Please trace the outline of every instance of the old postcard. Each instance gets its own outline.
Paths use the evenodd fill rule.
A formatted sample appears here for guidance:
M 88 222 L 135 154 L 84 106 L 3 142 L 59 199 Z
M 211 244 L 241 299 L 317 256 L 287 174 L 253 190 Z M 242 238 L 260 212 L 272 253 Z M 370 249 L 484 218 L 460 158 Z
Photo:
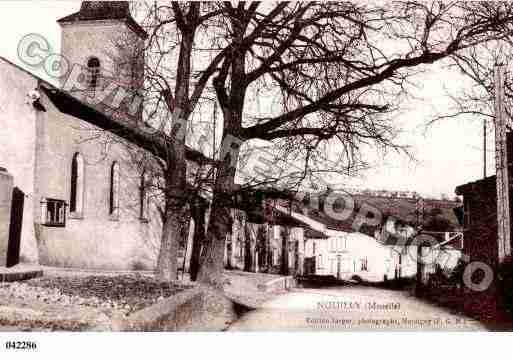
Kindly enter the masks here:
M 286 332 L 509 331 L 513 329 L 512 185 L 513 169 L 512 66 L 513 4 L 506 2 L 451 2 L 397 1 L 373 2 L 179 2 L 151 1 L 0 1 L 0 331 L 5 332 Z M 12 338 L 0 344 L 5 351 L 37 350 L 38 342 Z

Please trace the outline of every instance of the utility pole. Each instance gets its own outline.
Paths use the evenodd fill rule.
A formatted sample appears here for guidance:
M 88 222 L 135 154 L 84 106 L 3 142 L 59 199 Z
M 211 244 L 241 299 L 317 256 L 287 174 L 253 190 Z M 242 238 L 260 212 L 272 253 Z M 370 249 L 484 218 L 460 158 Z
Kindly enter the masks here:
M 425 265 L 422 260 L 423 250 L 422 243 L 417 244 L 417 253 L 416 262 L 417 266 L 416 277 L 416 291 L 417 295 L 421 295 L 421 291 L 424 285 L 423 280 L 423 274 L 425 269 Z M 416 235 L 420 235 L 423 229 L 423 225 L 425 214 L 425 206 L 424 199 L 420 196 L 418 196 L 416 204 L 417 223 L 416 230 Z
M 500 264 L 505 257 L 511 253 L 511 246 L 510 242 L 511 230 L 511 221 L 509 203 L 509 184 L 507 138 L 507 120 L 504 107 L 504 66 L 500 65 L 495 67 L 494 79 L 495 95 L 495 143 L 496 165 L 497 210 L 498 234 L 498 259 Z

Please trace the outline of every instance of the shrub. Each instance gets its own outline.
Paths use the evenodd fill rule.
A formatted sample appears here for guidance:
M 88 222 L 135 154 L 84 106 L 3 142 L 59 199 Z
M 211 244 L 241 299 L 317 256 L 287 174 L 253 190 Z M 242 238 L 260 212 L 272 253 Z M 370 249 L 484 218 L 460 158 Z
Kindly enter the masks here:
M 137 271 L 147 270 L 149 269 L 147 265 L 144 263 L 140 261 L 134 261 L 131 266 L 132 270 Z

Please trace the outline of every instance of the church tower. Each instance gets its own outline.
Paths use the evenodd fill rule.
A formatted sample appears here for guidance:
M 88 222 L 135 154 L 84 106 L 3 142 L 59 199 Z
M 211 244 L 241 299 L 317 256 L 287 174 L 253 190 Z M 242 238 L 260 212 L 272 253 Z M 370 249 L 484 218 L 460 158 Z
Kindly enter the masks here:
M 72 71 L 72 67 L 81 66 L 83 75 L 79 76 L 79 85 L 71 87 L 68 83 L 64 88 L 78 98 L 84 101 L 84 96 L 94 97 L 94 93 L 99 94 L 114 83 L 130 92 L 134 92 L 142 87 L 144 79 L 144 42 L 148 36 L 144 29 L 134 20 L 130 13 L 128 1 L 83 1 L 79 12 L 70 15 L 58 20 L 61 30 L 61 53 L 66 59 L 69 66 L 68 71 Z M 69 76 L 63 76 L 62 85 L 67 81 L 76 79 Z M 102 111 L 111 112 L 112 109 L 100 107 Z

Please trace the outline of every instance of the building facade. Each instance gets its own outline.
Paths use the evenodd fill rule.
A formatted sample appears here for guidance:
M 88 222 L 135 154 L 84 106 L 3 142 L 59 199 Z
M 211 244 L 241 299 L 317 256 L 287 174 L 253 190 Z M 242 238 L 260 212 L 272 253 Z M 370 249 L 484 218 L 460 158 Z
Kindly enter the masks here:
M 378 242 L 375 238 L 359 233 L 349 233 L 330 230 L 327 234 L 329 238 L 323 239 L 307 239 L 305 249 L 305 258 L 312 259 L 314 272 L 310 274 L 323 275 L 329 275 L 341 279 L 349 279 L 357 277 L 367 281 L 380 281 L 395 278 L 398 261 L 398 256 L 392 249 Z

